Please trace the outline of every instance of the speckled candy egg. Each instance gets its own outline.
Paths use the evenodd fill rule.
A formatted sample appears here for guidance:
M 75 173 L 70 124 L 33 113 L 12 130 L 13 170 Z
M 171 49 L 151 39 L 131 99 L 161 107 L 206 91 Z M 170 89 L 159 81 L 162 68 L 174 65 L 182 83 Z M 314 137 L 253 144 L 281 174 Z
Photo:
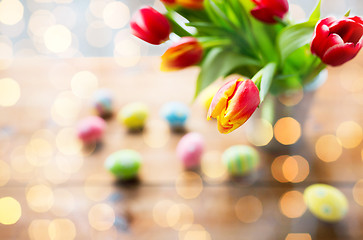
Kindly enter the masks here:
M 253 148 L 249 146 L 245 145 L 235 145 L 225 150 L 222 156 L 222 160 L 226 167 L 230 176 L 234 176 L 235 177 L 239 176 L 243 176 L 255 170 L 258 166 L 260 162 L 260 158 L 258 152 Z
M 170 102 L 165 104 L 162 108 L 160 113 L 162 117 L 163 118 L 168 122 L 171 128 L 175 129 L 179 128 L 183 128 L 187 119 L 189 115 L 189 109 L 187 105 L 183 103 L 179 102 Z
M 88 116 L 80 121 L 77 127 L 77 132 L 79 139 L 81 139 L 84 143 L 88 144 L 93 143 L 100 141 L 102 137 L 106 127 L 106 125 L 105 121 L 101 118 L 97 116 Z
M 106 159 L 105 164 L 106 169 L 107 169 L 119 179 L 122 180 L 127 180 L 132 179 L 136 177 L 140 168 L 142 159 L 140 154 L 134 150 L 130 150 L 126 149 L 127 150 L 121 150 L 113 153 Z
M 123 107 L 120 111 L 117 118 L 123 124 L 129 129 L 132 130 L 138 130 L 143 128 L 145 123 L 148 116 L 148 108 L 145 104 L 137 102 L 135 103 L 131 103 Z
M 203 153 L 204 149 L 204 140 L 201 134 L 197 133 L 188 133 L 181 138 L 177 146 L 176 152 L 178 157 L 182 162 L 183 166 L 188 169 L 197 167 L 200 165 L 201 157 Z
M 304 199 L 308 208 L 318 219 L 329 222 L 335 222 L 341 220 L 346 214 L 348 210 L 348 202 L 346 198 L 342 192 L 336 188 L 332 186 L 324 184 L 313 184 L 306 188 L 304 192 Z
M 102 89 L 103 90 L 98 90 L 95 94 L 93 98 L 92 105 L 92 111 L 97 115 L 104 118 L 111 116 L 112 112 L 112 98 L 111 94 L 108 90 Z

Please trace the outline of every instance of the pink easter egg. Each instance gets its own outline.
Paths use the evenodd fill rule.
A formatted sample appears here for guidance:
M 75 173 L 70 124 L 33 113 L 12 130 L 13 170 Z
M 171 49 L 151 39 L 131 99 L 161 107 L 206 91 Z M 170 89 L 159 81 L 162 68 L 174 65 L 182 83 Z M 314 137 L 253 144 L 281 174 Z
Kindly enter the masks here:
M 188 169 L 197 167 L 200 165 L 201 157 L 203 153 L 204 149 L 204 140 L 201 134 L 193 132 L 194 133 L 189 133 L 182 137 L 177 146 L 176 152 L 178 157 L 182 162 L 184 166 L 184 167 Z
M 77 128 L 78 137 L 85 143 L 93 143 L 101 140 L 103 134 L 105 129 L 106 125 L 105 121 L 100 117 L 96 116 L 88 116 L 80 121 Z

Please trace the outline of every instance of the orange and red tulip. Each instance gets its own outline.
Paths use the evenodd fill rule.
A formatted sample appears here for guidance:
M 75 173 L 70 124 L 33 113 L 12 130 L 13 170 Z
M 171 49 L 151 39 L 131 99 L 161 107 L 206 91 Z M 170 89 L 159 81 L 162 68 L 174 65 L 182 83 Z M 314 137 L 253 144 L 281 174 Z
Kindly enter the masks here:
M 204 9 L 204 3 L 203 5 L 204 0 L 176 0 L 178 4 L 185 8 L 192 9 L 201 10 L 199 9 Z
M 208 113 L 208 121 L 212 118 L 216 118 L 218 122 L 218 130 L 222 133 L 226 134 L 231 132 L 239 127 L 245 123 L 250 117 L 254 112 L 258 106 L 260 102 L 259 91 L 257 87 L 252 80 L 248 79 L 239 78 L 234 80 L 229 81 L 222 86 L 218 91 L 214 97 L 210 106 Z
M 162 55 L 161 70 L 164 71 L 171 71 L 178 70 L 197 64 L 201 61 L 203 54 L 203 50 L 202 45 L 198 42 L 196 38 L 190 37 L 182 37 L 178 42 L 173 45 Z

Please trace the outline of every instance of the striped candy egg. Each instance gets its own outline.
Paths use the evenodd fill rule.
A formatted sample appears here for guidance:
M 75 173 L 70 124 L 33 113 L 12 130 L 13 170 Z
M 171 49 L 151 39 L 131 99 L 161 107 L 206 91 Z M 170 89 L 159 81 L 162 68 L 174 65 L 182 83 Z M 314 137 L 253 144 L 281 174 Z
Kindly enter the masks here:
M 324 184 L 313 184 L 306 188 L 304 192 L 304 199 L 308 208 L 318 219 L 329 222 L 335 222 L 341 220 L 346 214 L 348 210 L 348 202 L 346 198 L 342 192 L 336 188 L 332 186 Z
M 228 171 L 231 176 L 242 176 L 247 174 L 251 172 L 257 168 L 260 162 L 260 158 L 258 152 L 253 148 L 249 146 L 243 145 L 236 145 L 229 148 L 223 153 L 222 158 L 223 162 L 227 168 Z
M 134 150 L 130 150 L 126 149 L 127 150 L 121 150 L 113 153 L 106 159 L 105 164 L 105 168 L 109 170 L 112 173 L 118 178 L 122 180 L 126 180 L 135 178 L 137 176 L 139 168 L 140 168 L 142 159 L 140 154 Z

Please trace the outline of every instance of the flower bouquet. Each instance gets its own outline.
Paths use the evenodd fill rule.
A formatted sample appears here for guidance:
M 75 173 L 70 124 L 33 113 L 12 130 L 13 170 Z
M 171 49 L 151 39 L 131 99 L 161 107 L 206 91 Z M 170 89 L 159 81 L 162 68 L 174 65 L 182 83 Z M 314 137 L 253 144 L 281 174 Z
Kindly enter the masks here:
M 196 82 L 195 96 L 219 78 L 224 78 L 232 74 L 238 74 L 244 77 L 226 82 L 218 91 L 211 102 L 207 118 L 216 118 L 218 122 L 218 128 L 221 133 L 229 133 L 244 124 L 263 102 L 268 94 L 278 95 L 301 89 L 310 84 L 327 65 L 338 66 L 354 58 L 362 47 L 363 35 L 363 19 L 356 16 L 350 17 L 349 12 L 338 20 L 331 16 L 320 20 L 320 0 L 307 20 L 301 23 L 296 23 L 288 17 L 289 4 L 286 0 L 161 0 L 167 9 L 163 15 L 150 7 L 145 7 L 136 12 L 131 21 L 131 27 L 134 35 L 151 44 L 160 44 L 168 40 L 171 31 L 180 38 L 161 56 L 161 70 L 166 71 L 180 70 L 190 66 L 198 65 L 201 69 Z

